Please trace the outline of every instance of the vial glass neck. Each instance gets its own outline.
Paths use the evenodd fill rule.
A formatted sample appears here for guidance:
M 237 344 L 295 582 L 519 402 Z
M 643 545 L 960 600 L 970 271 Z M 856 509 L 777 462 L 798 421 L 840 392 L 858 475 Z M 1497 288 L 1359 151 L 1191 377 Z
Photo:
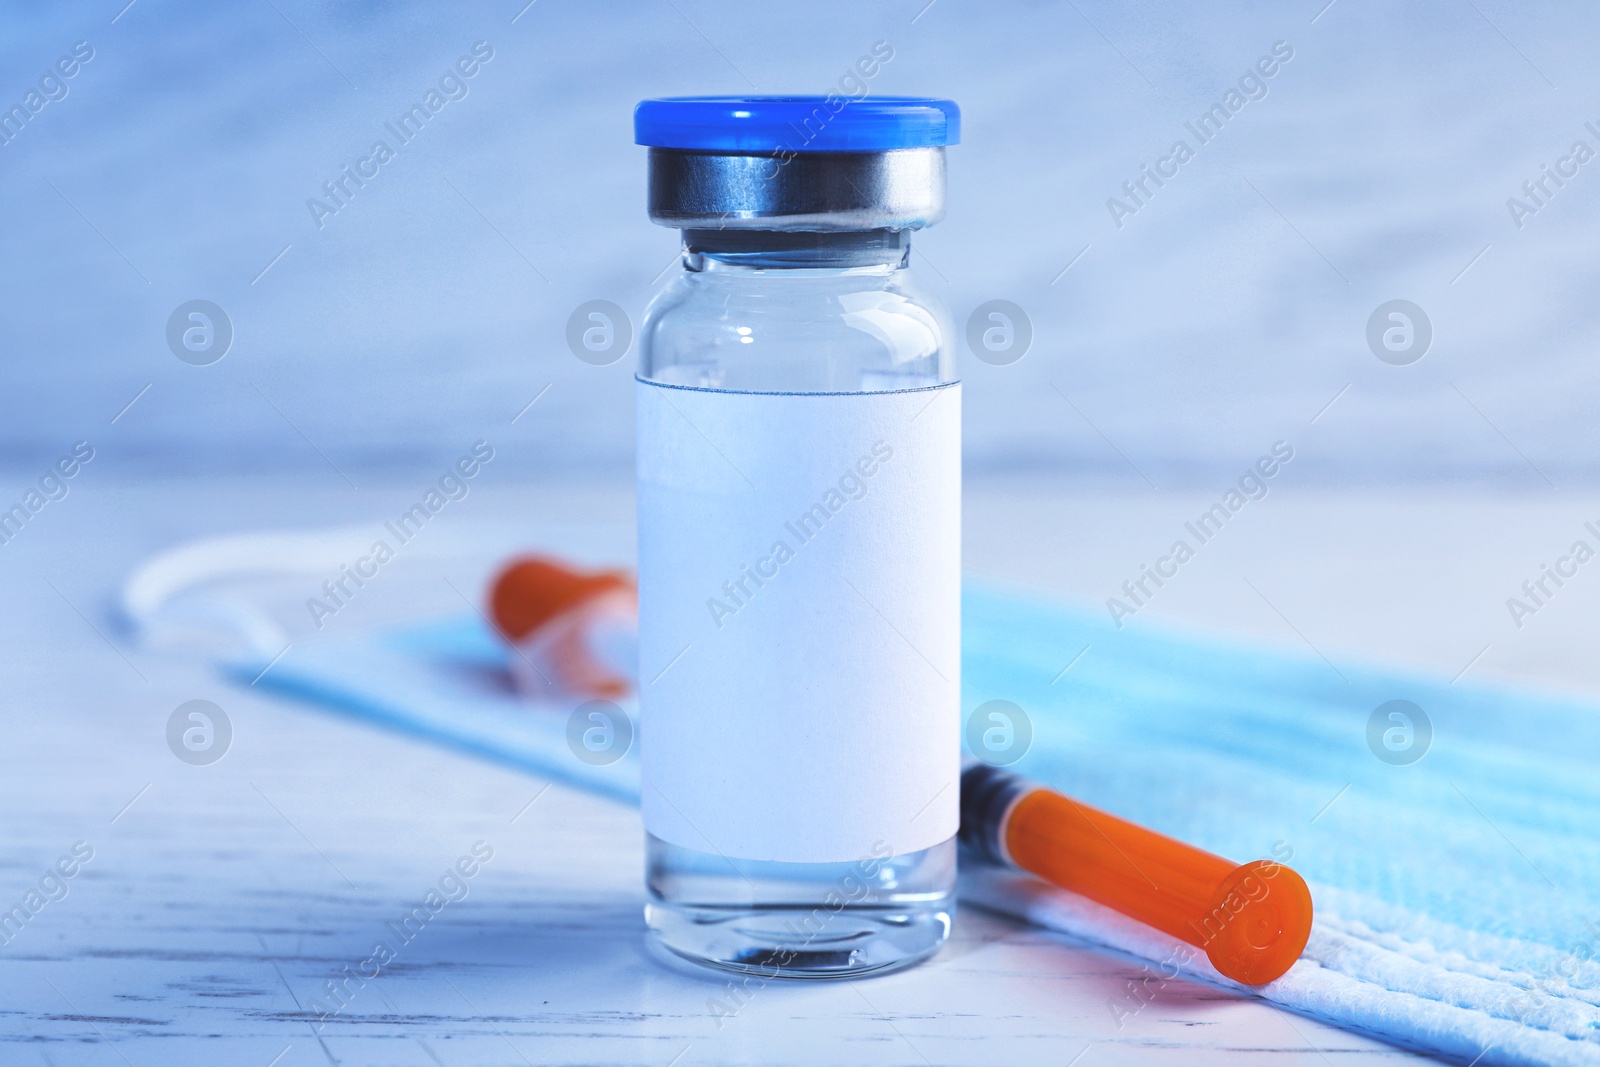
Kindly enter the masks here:
M 682 231 L 685 267 L 692 271 L 729 268 L 772 269 L 810 269 L 903 268 L 909 263 L 910 231 L 885 229 L 841 232 L 816 232 L 690 229 Z

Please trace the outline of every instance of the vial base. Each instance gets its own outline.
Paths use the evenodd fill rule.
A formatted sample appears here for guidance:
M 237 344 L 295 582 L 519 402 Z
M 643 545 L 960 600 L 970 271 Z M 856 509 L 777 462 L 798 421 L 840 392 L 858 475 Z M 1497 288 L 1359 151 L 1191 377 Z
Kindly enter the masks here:
M 647 834 L 647 924 L 652 938 L 665 949 L 692 962 L 772 978 L 850 978 L 902 969 L 928 958 L 948 940 L 955 912 L 956 839 L 904 856 L 870 855 L 856 862 L 804 863 L 738 860 L 676 846 Z

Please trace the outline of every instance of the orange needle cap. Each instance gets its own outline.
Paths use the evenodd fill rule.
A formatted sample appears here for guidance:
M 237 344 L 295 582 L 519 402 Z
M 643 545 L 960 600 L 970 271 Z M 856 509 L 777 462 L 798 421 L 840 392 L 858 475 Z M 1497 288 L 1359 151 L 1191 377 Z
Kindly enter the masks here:
M 1306 882 L 1288 866 L 1264 860 L 1239 865 L 995 768 L 977 764 L 962 775 L 962 836 L 976 848 L 1202 949 L 1218 972 L 1242 984 L 1259 985 L 1281 977 L 1302 954 L 1311 930 L 1314 909 Z

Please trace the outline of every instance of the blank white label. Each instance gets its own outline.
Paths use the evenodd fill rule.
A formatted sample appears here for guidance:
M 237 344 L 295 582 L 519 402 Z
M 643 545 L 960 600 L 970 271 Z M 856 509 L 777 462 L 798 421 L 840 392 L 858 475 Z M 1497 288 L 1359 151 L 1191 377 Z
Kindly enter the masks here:
M 637 390 L 641 742 L 644 823 L 649 833 L 681 847 L 746 859 L 811 862 L 854 861 L 888 847 L 900 856 L 946 841 L 958 825 L 960 617 L 960 385 L 906 391 L 842 394 L 761 394 L 662 386 L 640 381 Z

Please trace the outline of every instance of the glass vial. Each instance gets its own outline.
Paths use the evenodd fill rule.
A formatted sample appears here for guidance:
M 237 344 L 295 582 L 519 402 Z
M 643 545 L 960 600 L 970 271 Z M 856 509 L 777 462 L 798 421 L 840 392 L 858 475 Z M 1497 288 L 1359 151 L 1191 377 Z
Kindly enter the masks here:
M 659 945 L 689 960 L 770 977 L 850 977 L 907 966 L 938 951 L 954 921 L 959 760 L 960 393 L 946 312 L 911 279 L 909 233 L 943 216 L 945 145 L 957 143 L 958 111 L 950 101 L 891 98 L 788 97 L 649 100 L 636 110 L 636 141 L 649 147 L 650 218 L 682 231 L 682 265 L 654 298 L 642 327 L 637 385 L 641 739 L 649 930 Z

